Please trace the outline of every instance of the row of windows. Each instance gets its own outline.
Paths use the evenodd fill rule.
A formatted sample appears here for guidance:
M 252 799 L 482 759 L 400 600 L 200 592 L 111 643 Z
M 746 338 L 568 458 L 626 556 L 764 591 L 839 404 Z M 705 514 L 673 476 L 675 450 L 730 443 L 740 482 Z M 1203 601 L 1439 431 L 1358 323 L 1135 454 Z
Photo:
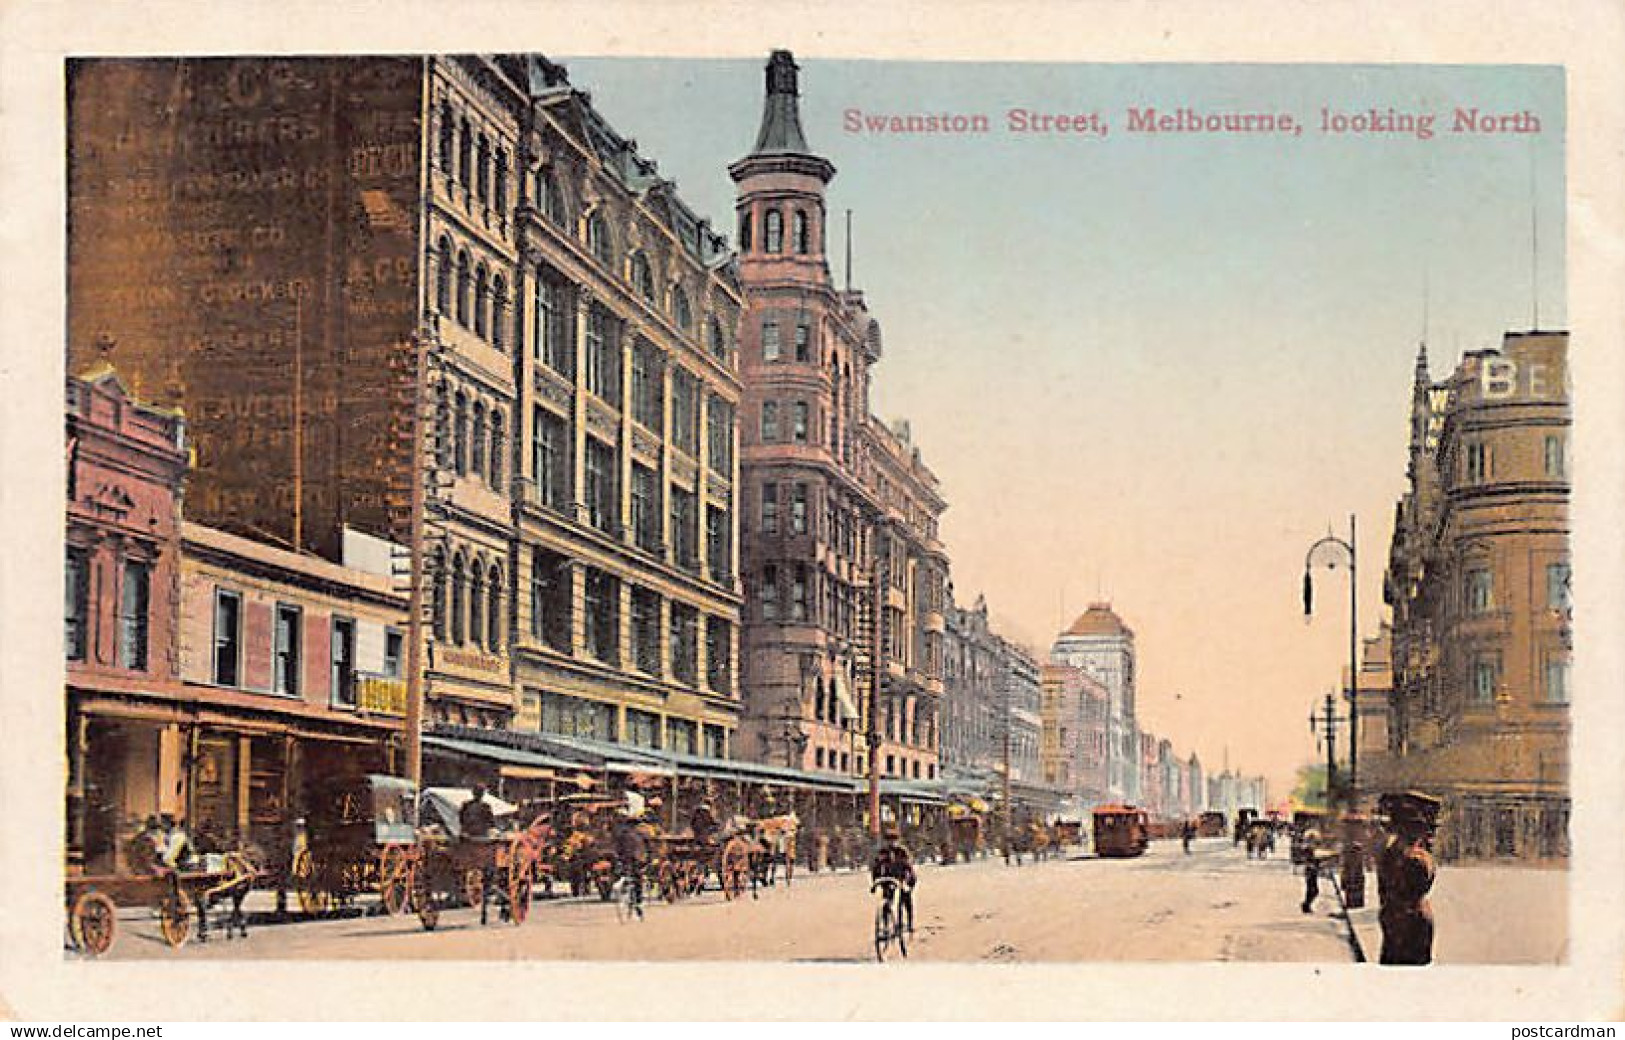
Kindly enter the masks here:
M 1496 700 L 1503 678 L 1503 661 L 1499 651 L 1476 654 L 1472 659 L 1468 688 L 1470 702 L 1477 705 L 1490 705 Z M 1539 700 L 1551 704 L 1568 704 L 1570 700 L 1570 659 L 1566 653 L 1554 652 L 1544 656 L 1540 677 Z
M 243 683 L 244 639 L 243 629 L 244 615 L 242 594 L 222 586 L 215 589 L 211 673 L 214 685 L 239 688 Z M 280 603 L 274 608 L 272 658 L 272 692 L 288 696 L 299 696 L 302 692 L 304 660 L 304 614 L 299 605 Z M 356 656 L 357 622 L 352 618 L 334 614 L 329 620 L 328 645 L 329 695 L 333 706 L 354 708 L 357 703 L 357 660 Z M 399 629 L 385 629 L 383 675 L 396 678 L 401 676 L 405 638 Z
M 442 383 L 439 388 L 437 426 L 437 455 L 440 466 L 462 476 L 475 476 L 497 492 L 503 492 L 506 467 L 507 437 L 503 411 L 494 404 L 490 405 L 460 388 L 453 393 L 448 384 Z
M 717 758 L 726 758 L 726 729 L 722 726 L 626 707 L 624 731 L 617 723 L 618 710 L 615 704 L 551 692 L 540 693 L 538 710 L 542 732 L 609 742 L 618 742 L 650 749 Z
M 436 310 L 443 316 L 451 316 L 461 326 L 499 350 L 505 350 L 507 345 L 508 309 L 508 285 L 501 273 L 491 271 L 483 260 L 473 261 L 467 248 L 455 250 L 449 236 L 443 235 L 438 239 L 435 288 Z
M 1486 567 L 1475 567 L 1466 572 L 1463 585 L 1463 600 L 1467 614 L 1482 615 L 1495 611 L 1497 605 L 1493 571 Z M 1571 567 L 1567 562 L 1549 563 L 1545 569 L 1545 609 L 1557 612 L 1566 612 L 1572 608 Z
M 114 571 L 118 579 L 115 659 L 119 668 L 144 672 L 148 667 L 152 563 L 148 560 L 124 558 Z M 65 569 L 65 651 L 68 661 L 88 661 L 96 627 L 96 619 L 90 595 L 91 564 L 88 549 L 70 546 L 67 550 Z
M 557 653 L 572 654 L 573 619 L 579 611 L 585 653 L 593 659 L 615 667 L 626 666 L 652 676 L 661 676 L 668 662 L 671 676 L 691 686 L 699 686 L 698 648 L 704 638 L 707 688 L 723 694 L 732 691 L 732 626 L 726 618 L 701 614 L 696 607 L 671 600 L 665 625 L 667 660 L 662 657 L 662 599 L 657 592 L 633 584 L 628 587 L 630 658 L 623 662 L 620 642 L 623 581 L 596 568 L 584 568 L 582 601 L 578 607 L 574 601 L 571 561 L 560 554 L 538 547 L 532 549 L 530 634 Z
M 784 212 L 778 207 L 767 207 L 762 214 L 762 248 L 766 253 L 779 254 L 786 252 Z M 808 255 L 811 245 L 811 221 L 806 210 L 798 207 L 792 210 L 790 217 L 789 252 L 798 255 Z M 741 212 L 739 226 L 740 251 L 749 253 L 755 246 L 753 213 L 747 209 Z
M 508 207 L 508 179 L 511 171 L 508 151 L 483 130 L 476 130 L 468 118 L 456 112 L 449 101 L 442 101 L 439 116 L 437 157 L 440 170 L 450 183 L 460 186 L 470 197 L 484 206 L 496 209 L 500 219 L 505 220 Z
M 1479 440 L 1464 443 L 1461 459 L 1460 481 L 1467 484 L 1478 484 L 1493 481 L 1496 476 L 1496 454 L 1491 443 Z M 1543 436 L 1542 447 L 1541 474 L 1548 479 L 1563 479 L 1567 477 L 1566 439 L 1561 435 L 1551 434 Z
M 457 646 L 471 645 L 494 653 L 500 653 L 505 646 L 504 579 L 502 566 L 478 556 L 469 557 L 459 550 L 453 553 L 448 567 L 442 554 L 432 562 L 432 614 L 436 641 Z

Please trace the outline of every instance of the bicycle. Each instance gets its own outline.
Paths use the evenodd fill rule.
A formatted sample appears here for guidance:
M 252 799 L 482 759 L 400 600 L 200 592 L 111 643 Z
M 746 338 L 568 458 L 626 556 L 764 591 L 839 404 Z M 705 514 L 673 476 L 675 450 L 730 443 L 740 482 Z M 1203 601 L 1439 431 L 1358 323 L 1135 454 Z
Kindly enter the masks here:
M 901 955 L 906 958 L 908 954 L 905 926 L 900 904 L 901 883 L 895 878 L 881 877 L 872 884 L 871 892 L 880 891 L 881 899 L 876 911 L 874 938 L 877 961 L 884 962 L 888 948 L 895 942 Z
M 623 872 L 615 882 L 614 898 L 618 919 L 623 923 L 635 917 L 641 921 L 644 917 L 644 882 L 642 868 L 635 866 Z

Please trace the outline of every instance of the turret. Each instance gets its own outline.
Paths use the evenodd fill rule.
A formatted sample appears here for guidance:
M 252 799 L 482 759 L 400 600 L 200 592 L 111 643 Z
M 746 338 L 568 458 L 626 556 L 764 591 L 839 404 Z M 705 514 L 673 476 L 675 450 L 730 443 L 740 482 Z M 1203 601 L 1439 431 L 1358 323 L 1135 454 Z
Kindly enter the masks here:
M 765 94 L 762 120 L 753 151 L 728 168 L 738 188 L 738 245 L 742 261 L 790 262 L 812 266 L 814 278 L 827 280 L 824 190 L 836 172 L 834 166 L 826 159 L 811 152 L 802 129 L 799 111 L 798 68 L 789 50 L 773 51 L 765 68 Z

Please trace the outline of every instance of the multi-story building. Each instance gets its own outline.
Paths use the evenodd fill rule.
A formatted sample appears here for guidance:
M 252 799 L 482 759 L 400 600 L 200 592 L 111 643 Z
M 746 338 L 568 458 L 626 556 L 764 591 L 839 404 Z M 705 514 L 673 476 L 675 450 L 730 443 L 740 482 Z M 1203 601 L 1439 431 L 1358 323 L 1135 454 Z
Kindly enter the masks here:
M 1199 756 L 1193 751 L 1185 765 L 1183 787 L 1187 794 L 1188 803 L 1187 814 L 1200 814 L 1208 809 L 1207 796 L 1207 786 Z
M 521 594 L 513 648 L 522 728 L 717 757 L 727 756 L 738 713 L 737 430 L 740 389 L 735 338 L 743 302 L 726 242 L 679 199 L 672 184 L 598 113 L 556 65 L 531 61 L 533 98 L 524 145 L 518 212 L 524 271 L 516 373 L 526 404 L 519 417 L 517 574 Z
M 1358 765 L 1360 787 L 1366 790 L 1383 790 L 1392 787 L 1389 756 L 1393 682 L 1391 663 L 1392 627 L 1385 619 L 1380 623 L 1378 635 L 1361 639 L 1361 668 L 1359 684 Z M 1341 670 L 1345 704 L 1350 704 L 1348 670 L 1346 665 Z
M 1113 800 L 1140 801 L 1141 752 L 1135 707 L 1135 655 L 1133 633 L 1107 603 L 1095 603 L 1055 640 L 1050 653 L 1050 663 L 1079 667 L 1108 691 L 1105 735 L 1106 797 Z
M 1042 739 L 1042 692 L 1039 663 L 1030 651 L 1001 637 L 997 637 L 1001 656 L 1001 701 L 1005 708 L 1005 723 L 1009 732 L 1009 760 L 1011 780 L 1027 788 L 1044 786 L 1039 752 Z
M 1163 785 L 1163 776 L 1159 766 L 1157 738 L 1151 733 L 1141 730 L 1138 734 L 1138 749 L 1139 795 L 1134 800 L 1154 816 L 1165 815 L 1166 791 Z
M 735 330 L 742 303 L 723 239 L 684 206 L 650 160 L 608 126 L 557 66 L 538 56 L 469 56 L 75 61 L 69 69 L 69 358 L 79 361 L 100 341 L 142 394 L 187 409 L 198 456 L 188 514 L 214 527 L 338 561 L 345 528 L 407 543 L 411 484 L 422 479 L 430 496 L 423 549 L 432 620 L 424 665 L 429 725 L 536 728 L 722 754 L 736 721 L 738 593 L 735 541 Z M 430 432 L 414 441 L 414 408 Z
M 1500 348 L 1469 352 L 1443 383 L 1430 380 L 1425 349 L 1418 356 L 1413 391 L 1407 491 L 1398 504 L 1385 591 L 1393 612 L 1393 686 L 1389 775 L 1392 783 L 1434 792 L 1445 799 L 1438 846 L 1445 857 L 1564 857 L 1568 851 L 1568 758 L 1571 638 L 1568 439 L 1570 424 L 1566 332 L 1507 333 Z
M 970 609 L 950 603 L 945 620 L 944 693 L 940 755 L 942 769 L 948 773 L 975 773 L 993 769 L 1002 759 L 1002 732 L 1001 677 L 994 633 L 990 629 L 985 599 L 979 596 Z
M 1110 691 L 1079 666 L 1050 663 L 1040 667 L 1040 680 L 1042 693 L 1041 712 L 1040 772 L 1045 785 L 1063 793 L 1084 809 L 1114 800 L 1109 793 L 1107 720 Z
M 737 188 L 739 275 L 747 300 L 739 341 L 742 398 L 741 561 L 750 595 L 741 656 L 747 755 L 813 770 L 860 774 L 867 771 L 869 715 L 882 742 L 874 752 L 886 777 L 933 778 L 937 773 L 948 561 L 936 528 L 945 502 L 905 427 L 889 428 L 869 412 L 871 369 L 883 355 L 881 333 L 860 292 L 835 287 L 828 267 L 826 189 L 836 170 L 828 160 L 811 152 L 799 123 L 797 68 L 789 52 L 777 51 L 768 60 L 763 117 L 753 150 L 728 168 Z

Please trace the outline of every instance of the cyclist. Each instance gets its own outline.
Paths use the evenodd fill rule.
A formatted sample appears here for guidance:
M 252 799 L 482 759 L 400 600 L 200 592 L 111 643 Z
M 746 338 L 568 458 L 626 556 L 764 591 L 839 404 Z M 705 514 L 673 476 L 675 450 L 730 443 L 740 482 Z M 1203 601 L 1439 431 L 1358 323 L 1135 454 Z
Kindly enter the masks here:
M 901 918 L 907 931 L 913 933 L 914 913 L 912 893 L 917 881 L 917 877 L 909 850 L 901 842 L 899 830 L 895 825 L 887 825 L 883 831 L 883 839 L 870 864 L 871 892 L 882 878 L 891 878 L 899 883 L 899 910 Z
M 639 917 L 643 916 L 642 882 L 647 854 L 646 841 L 638 825 L 638 819 L 629 812 L 623 812 L 617 823 L 614 838 L 614 850 L 620 874 L 631 887 L 631 902 Z

